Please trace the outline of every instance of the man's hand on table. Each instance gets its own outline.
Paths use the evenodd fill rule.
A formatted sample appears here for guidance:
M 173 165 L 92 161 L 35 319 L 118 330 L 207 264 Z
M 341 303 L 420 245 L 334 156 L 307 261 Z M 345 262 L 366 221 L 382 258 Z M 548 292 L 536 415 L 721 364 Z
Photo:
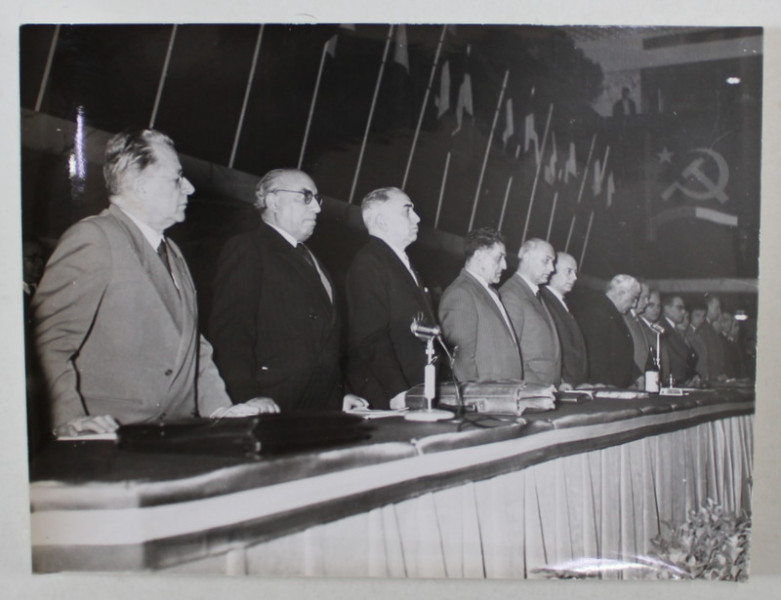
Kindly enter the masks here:
M 390 401 L 390 410 L 401 410 L 406 407 L 406 403 L 405 399 L 406 395 L 406 390 L 393 397 Z
M 77 417 L 54 429 L 54 433 L 55 437 L 77 436 L 82 435 L 112 433 L 119 427 L 119 423 L 110 415 L 100 415 L 96 416 L 89 416 Z
M 280 412 L 280 408 L 273 399 L 266 397 L 258 397 L 249 400 L 244 403 L 234 405 L 227 407 L 220 407 L 211 414 L 209 418 L 237 418 L 251 416 L 264 413 L 276 413 Z
M 356 395 L 348 393 L 343 398 L 343 404 L 342 409 L 345 413 L 353 410 L 369 409 L 369 405 L 368 401 Z

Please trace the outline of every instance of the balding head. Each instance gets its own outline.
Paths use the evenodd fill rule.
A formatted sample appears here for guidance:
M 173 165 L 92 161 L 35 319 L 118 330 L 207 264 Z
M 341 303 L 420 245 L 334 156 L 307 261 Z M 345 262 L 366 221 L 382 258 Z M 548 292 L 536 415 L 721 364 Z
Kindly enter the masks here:
M 558 252 L 555 265 L 555 269 L 547 285 L 563 296 L 571 291 L 577 279 L 578 274 L 577 263 L 574 257 L 564 252 Z
M 314 181 L 304 172 L 297 169 L 275 169 L 265 174 L 257 184 L 255 195 L 255 205 L 261 212 L 264 221 L 286 232 L 299 242 L 304 242 L 311 236 L 315 228 L 317 216 L 321 211 L 321 199 Z
M 613 277 L 607 285 L 606 295 L 621 314 L 626 314 L 635 302 L 641 291 L 641 287 L 638 281 L 631 275 L 620 274 Z
M 553 247 L 547 242 L 538 238 L 533 238 L 523 243 L 518 253 L 519 261 L 517 272 L 535 284 L 540 285 L 547 283 L 555 268 L 555 264 L 556 256 Z
M 379 238 L 398 250 L 402 251 L 417 239 L 420 218 L 415 211 L 413 203 L 407 194 L 397 187 L 387 187 L 375 190 L 366 195 L 362 201 L 361 206 L 362 218 L 366 227 L 371 235 Z

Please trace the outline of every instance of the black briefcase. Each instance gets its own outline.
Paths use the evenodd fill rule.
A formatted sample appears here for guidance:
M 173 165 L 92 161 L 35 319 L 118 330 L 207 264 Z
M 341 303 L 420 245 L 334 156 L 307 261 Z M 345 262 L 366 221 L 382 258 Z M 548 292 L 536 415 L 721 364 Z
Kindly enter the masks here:
M 117 432 L 118 447 L 124 450 L 166 453 L 228 454 L 233 455 L 264 454 L 279 454 L 314 449 L 353 442 L 370 438 L 370 432 L 373 428 L 361 417 L 338 412 L 317 413 L 282 413 L 266 414 L 243 418 L 195 419 L 170 423 L 122 425 Z

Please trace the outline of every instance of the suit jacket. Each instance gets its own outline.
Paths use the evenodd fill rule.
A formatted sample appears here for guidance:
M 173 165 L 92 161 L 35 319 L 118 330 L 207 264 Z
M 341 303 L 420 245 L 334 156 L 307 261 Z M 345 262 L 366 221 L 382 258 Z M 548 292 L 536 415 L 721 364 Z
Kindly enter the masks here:
M 219 407 L 231 405 L 223 383 L 212 360 L 211 346 L 197 331 L 196 292 L 185 261 L 175 243 L 168 241 L 169 260 L 179 290 L 156 252 L 133 222 L 113 204 L 99 215 L 82 220 L 64 233 L 48 264 L 33 301 L 36 319 L 36 338 L 43 370 L 51 392 L 52 427 L 80 416 L 109 414 L 123 424 L 181 419 L 198 415 L 207 416 Z
M 554 321 L 560 342 L 562 359 L 562 381 L 574 386 L 580 385 L 586 381 L 588 366 L 587 352 L 583 335 L 577 322 L 573 316 L 550 290 L 543 286 L 541 290 L 541 295 Z
M 439 305 L 439 317 L 445 339 L 450 345 L 457 346 L 454 364 L 455 374 L 460 381 L 475 380 L 524 379 L 520 353 L 515 336 L 489 292 L 476 278 L 463 269 L 459 275 L 444 292 Z
M 677 385 L 681 385 L 692 377 L 694 373 L 690 366 L 690 362 L 693 362 L 691 355 L 694 351 L 688 345 L 681 334 L 678 331 L 664 316 L 657 323 L 666 331 L 662 337 L 662 345 L 666 348 L 665 359 L 662 363 L 662 373 L 663 381 L 666 383 L 670 374 L 674 379 Z
M 640 371 L 634 363 L 632 338 L 621 313 L 604 293 L 593 292 L 581 298 L 579 302 L 573 306 L 573 312 L 584 336 L 587 348 L 589 365 L 588 381 L 592 383 L 602 383 L 622 388 L 630 386 L 640 376 Z
M 546 307 L 535 295 L 527 283 L 516 273 L 501 286 L 500 294 L 514 328 L 520 347 L 523 364 L 524 379 L 529 382 L 546 385 L 558 385 L 561 381 L 561 353 L 560 344 L 554 321 Z
M 649 348 L 656 348 L 656 334 L 643 322 L 630 311 L 623 316 L 626 325 L 632 337 L 633 345 L 633 353 L 634 361 L 641 373 L 645 368 L 649 353 Z
M 340 393 L 339 340 L 340 329 L 337 311 L 318 274 L 285 238 L 267 224 L 262 223 L 255 229 L 235 236 L 226 243 L 219 257 L 208 333 L 215 347 L 215 360 L 224 378 L 232 400 L 237 403 L 262 395 L 273 397 L 282 411 L 337 409 L 341 407 Z
M 367 399 L 374 408 L 387 408 L 391 399 L 399 393 L 424 381 L 424 368 L 426 364 L 425 343 L 411 334 L 410 325 L 414 318 L 432 327 L 437 323 L 428 291 L 416 282 L 394 251 L 382 240 L 373 236 L 356 255 L 348 271 L 346 281 L 349 338 L 348 347 L 348 381 L 353 392 Z
M 706 358 L 705 373 L 702 373 L 703 378 L 710 381 L 714 381 L 718 379 L 719 375 L 726 375 L 724 349 L 721 339 L 721 335 L 715 331 L 710 323 L 706 320 L 702 324 L 697 331 L 706 346 Z

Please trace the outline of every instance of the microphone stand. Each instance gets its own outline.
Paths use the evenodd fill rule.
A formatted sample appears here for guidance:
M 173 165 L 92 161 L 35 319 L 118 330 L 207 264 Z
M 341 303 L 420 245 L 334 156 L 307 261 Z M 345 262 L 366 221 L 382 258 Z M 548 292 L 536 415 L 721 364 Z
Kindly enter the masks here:
M 411 326 L 412 333 L 420 339 L 426 341 L 426 351 L 427 363 L 424 370 L 424 395 L 426 402 L 426 408 L 410 411 L 404 415 L 404 420 L 429 422 L 453 419 L 455 415 L 452 411 L 432 408 L 433 400 L 436 396 L 436 377 L 434 341 L 440 338 L 440 332 L 438 327 L 431 328 L 420 326 L 416 319 Z

